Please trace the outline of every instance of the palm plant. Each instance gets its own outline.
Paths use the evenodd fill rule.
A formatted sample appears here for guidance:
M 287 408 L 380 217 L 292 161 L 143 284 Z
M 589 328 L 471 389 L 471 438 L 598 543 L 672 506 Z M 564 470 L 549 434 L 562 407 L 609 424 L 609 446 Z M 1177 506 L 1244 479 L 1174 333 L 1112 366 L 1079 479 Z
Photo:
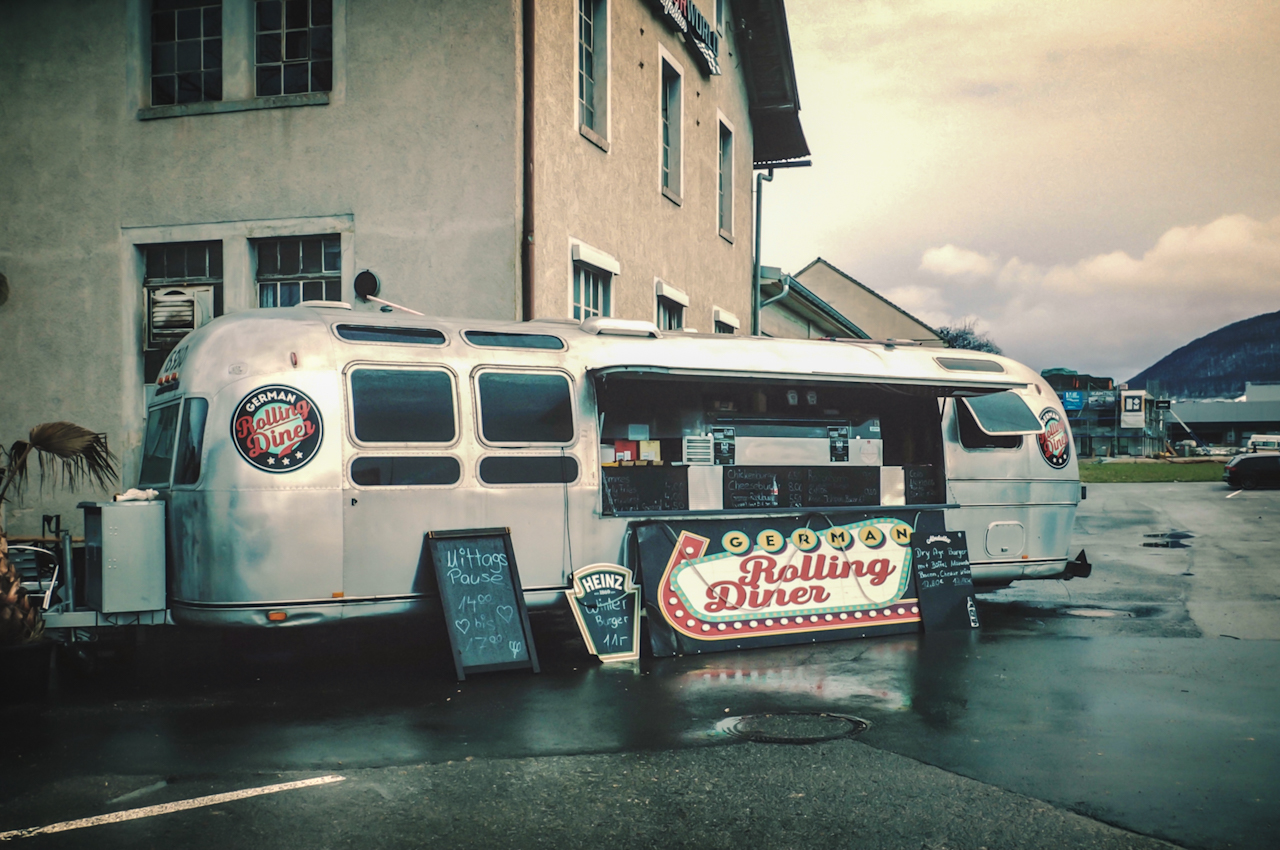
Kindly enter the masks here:
M 38 606 L 34 605 L 21 585 L 21 577 L 7 557 L 8 546 L 3 527 L 3 504 L 10 491 L 19 499 L 26 484 L 29 458 L 35 453 L 39 463 L 41 488 L 49 474 L 57 475 L 55 484 L 73 490 L 86 481 L 101 490 L 118 480 L 115 456 L 109 450 L 105 436 L 69 422 L 61 421 L 38 425 L 30 431 L 27 440 L 16 441 L 7 451 L 0 447 L 0 545 L 0 646 L 31 642 L 39 639 L 43 631 L 43 620 Z

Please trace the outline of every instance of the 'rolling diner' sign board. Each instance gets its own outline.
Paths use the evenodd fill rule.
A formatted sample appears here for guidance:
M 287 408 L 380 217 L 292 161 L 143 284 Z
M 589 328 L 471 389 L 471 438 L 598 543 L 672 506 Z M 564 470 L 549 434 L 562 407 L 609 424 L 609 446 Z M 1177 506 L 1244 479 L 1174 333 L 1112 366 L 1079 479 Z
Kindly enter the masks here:
M 478 672 L 526 668 L 538 672 L 539 668 L 508 528 L 429 531 L 423 542 L 434 569 L 459 682 L 464 680 L 467 670 Z

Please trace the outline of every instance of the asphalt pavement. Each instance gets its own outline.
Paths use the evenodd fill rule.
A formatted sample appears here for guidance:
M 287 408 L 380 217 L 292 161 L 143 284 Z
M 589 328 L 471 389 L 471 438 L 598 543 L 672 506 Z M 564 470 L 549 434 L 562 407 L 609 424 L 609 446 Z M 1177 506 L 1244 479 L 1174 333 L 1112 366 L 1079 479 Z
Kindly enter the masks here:
M 9 742 L 0 754 L 0 837 L 35 847 L 341 847 L 729 846 L 914 848 L 1138 847 L 1271 848 L 1280 829 L 1280 643 L 1280 570 L 1274 554 L 1280 492 L 1235 493 L 1213 484 L 1090 485 L 1075 536 L 1096 566 L 1089 580 L 1023 583 L 979 598 L 979 632 L 918 635 L 603 665 L 586 655 L 568 617 L 534 620 L 542 672 L 482 674 L 457 684 L 438 636 L 419 624 L 326 633 L 282 631 L 268 639 L 157 628 L 114 655 L 64 660 L 57 685 L 47 700 L 0 708 Z M 739 717 L 759 723 L 810 743 L 757 743 L 731 734 Z M 51 833 L 11 834 L 90 818 L 109 820 Z M 850 716 L 870 724 L 857 735 Z

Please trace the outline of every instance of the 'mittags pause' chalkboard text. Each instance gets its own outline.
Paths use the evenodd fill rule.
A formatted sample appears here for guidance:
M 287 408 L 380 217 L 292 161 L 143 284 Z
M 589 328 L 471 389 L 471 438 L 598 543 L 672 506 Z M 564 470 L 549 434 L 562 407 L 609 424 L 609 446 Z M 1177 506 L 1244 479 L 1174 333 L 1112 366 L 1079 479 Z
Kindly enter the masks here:
M 440 594 L 446 628 L 452 646 L 458 680 L 464 680 L 466 671 L 485 671 L 530 668 L 535 672 L 539 670 L 508 528 L 427 532 L 424 544 L 433 566 Z

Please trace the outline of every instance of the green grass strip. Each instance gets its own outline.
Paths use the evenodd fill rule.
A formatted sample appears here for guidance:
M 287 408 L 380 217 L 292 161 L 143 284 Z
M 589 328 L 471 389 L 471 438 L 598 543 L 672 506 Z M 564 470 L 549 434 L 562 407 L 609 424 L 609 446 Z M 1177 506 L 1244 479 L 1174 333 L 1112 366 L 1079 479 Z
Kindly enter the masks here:
M 1142 483 L 1222 481 L 1224 464 L 1216 462 L 1188 463 L 1126 463 L 1122 462 L 1102 463 L 1085 461 L 1080 463 L 1080 478 L 1083 483 Z

